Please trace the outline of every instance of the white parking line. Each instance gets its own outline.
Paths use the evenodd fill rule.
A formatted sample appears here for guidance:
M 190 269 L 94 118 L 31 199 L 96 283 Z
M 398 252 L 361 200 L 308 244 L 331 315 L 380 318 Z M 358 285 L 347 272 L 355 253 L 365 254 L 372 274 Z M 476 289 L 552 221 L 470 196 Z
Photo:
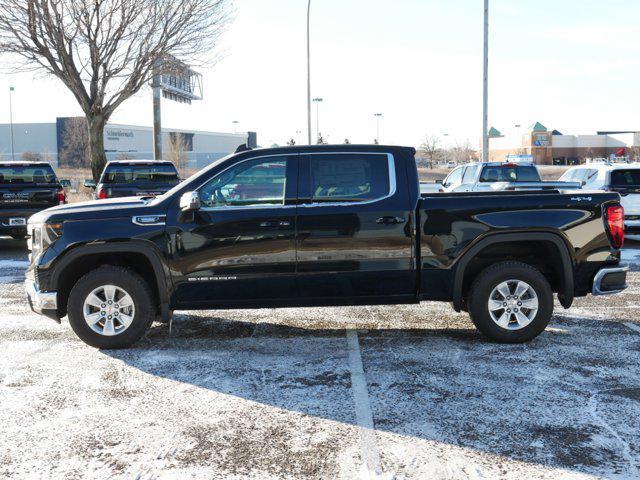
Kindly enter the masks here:
M 640 333 L 640 326 L 634 323 L 630 322 L 624 322 L 624 325 L 633 330 L 639 333 Z
M 356 420 L 359 428 L 360 444 L 360 448 L 365 471 L 364 473 L 367 478 L 373 479 L 382 478 L 382 471 L 378 449 L 376 444 L 373 418 L 370 401 L 368 394 L 366 380 L 364 373 L 358 338 L 357 332 L 353 329 L 347 329 L 346 334 L 348 345 L 349 360 L 351 379 L 351 383 L 356 415 Z

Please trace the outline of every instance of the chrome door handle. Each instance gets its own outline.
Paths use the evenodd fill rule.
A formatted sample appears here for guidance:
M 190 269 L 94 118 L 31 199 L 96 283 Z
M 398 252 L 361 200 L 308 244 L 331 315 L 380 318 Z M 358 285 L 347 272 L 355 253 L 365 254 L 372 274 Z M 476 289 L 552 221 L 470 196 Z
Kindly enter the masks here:
M 291 225 L 292 224 L 288 221 L 263 221 L 265 222 L 260 222 L 259 226 L 264 228 L 271 227 L 287 227 Z
M 401 217 L 385 216 L 377 219 L 376 222 L 378 224 L 388 225 L 405 223 L 406 220 Z

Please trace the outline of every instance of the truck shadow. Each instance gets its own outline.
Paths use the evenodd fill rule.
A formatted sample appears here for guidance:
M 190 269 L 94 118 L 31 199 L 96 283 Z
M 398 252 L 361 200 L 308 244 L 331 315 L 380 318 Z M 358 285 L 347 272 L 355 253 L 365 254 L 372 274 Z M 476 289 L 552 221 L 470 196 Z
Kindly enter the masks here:
M 494 462 L 506 459 L 565 470 L 605 476 L 627 471 L 633 476 L 632 462 L 639 463 L 639 453 L 628 448 L 640 440 L 640 434 L 627 420 L 640 417 L 640 382 L 633 372 L 640 371 L 640 337 L 619 324 L 565 318 L 528 345 L 500 345 L 487 343 L 472 329 L 377 329 L 359 333 L 360 348 L 376 430 L 410 438 L 411 456 L 419 459 L 426 441 L 441 444 L 450 455 L 467 457 L 471 461 Z M 234 321 L 222 318 L 208 319 L 178 315 L 170 337 L 167 325 L 155 325 L 144 340 L 131 349 L 101 352 L 149 374 L 273 407 L 351 425 L 356 425 L 349 362 L 349 352 L 344 329 L 307 329 L 275 324 Z
M 27 245 L 27 241 L 23 239 L 17 240 L 7 236 L 0 236 L 0 252 L 7 253 L 28 253 Z

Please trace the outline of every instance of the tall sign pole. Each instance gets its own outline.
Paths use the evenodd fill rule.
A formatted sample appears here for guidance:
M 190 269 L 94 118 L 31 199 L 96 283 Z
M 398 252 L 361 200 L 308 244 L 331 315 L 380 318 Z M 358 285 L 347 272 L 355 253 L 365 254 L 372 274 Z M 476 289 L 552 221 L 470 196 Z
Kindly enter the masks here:
M 153 96 L 153 144 L 154 160 L 162 160 L 162 145 L 161 122 L 161 105 L 162 89 L 160 83 L 159 75 L 155 74 L 152 82 Z
M 489 30 L 489 0 L 484 0 L 484 41 L 483 74 L 483 121 L 482 144 L 482 161 L 488 161 L 489 159 L 488 118 L 488 64 Z
M 308 139 L 308 143 L 310 146 L 312 142 L 311 131 L 311 81 L 310 77 L 311 73 L 310 64 L 310 12 L 311 0 L 308 0 L 307 19 L 307 117 Z
M 14 91 L 14 87 L 10 86 L 12 87 L 9 87 L 9 104 L 10 122 L 10 126 L 11 148 L 11 155 L 12 161 L 15 161 L 14 138 L 13 126 L 12 109 L 12 92 Z

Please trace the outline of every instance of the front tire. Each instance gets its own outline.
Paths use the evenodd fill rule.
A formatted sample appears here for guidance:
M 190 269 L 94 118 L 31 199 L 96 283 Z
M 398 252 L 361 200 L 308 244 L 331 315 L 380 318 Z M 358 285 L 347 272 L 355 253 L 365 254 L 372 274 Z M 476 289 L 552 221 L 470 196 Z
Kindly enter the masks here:
M 91 271 L 78 280 L 70 292 L 67 309 L 69 322 L 73 330 L 79 338 L 89 345 L 98 348 L 110 349 L 125 348 L 139 340 L 146 332 L 156 315 L 156 309 L 153 301 L 153 294 L 144 279 L 130 269 L 113 266 L 105 266 Z
M 492 341 L 503 343 L 523 343 L 531 340 L 540 334 L 547 326 L 553 313 L 553 293 L 548 281 L 539 270 L 527 264 L 510 261 L 495 264 L 482 271 L 473 282 L 468 302 L 470 316 L 477 329 Z

